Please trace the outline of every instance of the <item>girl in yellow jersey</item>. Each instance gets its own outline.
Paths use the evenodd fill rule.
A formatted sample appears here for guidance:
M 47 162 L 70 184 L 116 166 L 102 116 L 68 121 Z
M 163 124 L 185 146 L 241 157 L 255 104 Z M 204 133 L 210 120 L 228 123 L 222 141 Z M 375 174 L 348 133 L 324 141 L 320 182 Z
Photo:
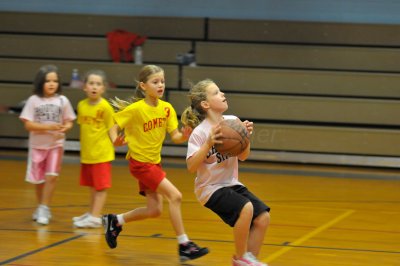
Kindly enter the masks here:
M 127 144 L 128 148 L 127 157 L 131 174 L 139 181 L 139 193 L 147 197 L 147 205 L 122 214 L 108 214 L 103 216 L 103 222 L 106 240 L 110 248 L 114 248 L 118 245 L 116 239 L 121 230 L 124 223 L 151 218 L 160 217 L 162 210 L 163 198 L 166 198 L 169 204 L 170 219 L 178 240 L 178 251 L 181 261 L 198 258 L 208 253 L 208 249 L 197 246 L 194 242 L 190 241 L 184 230 L 181 211 L 181 200 L 182 196 L 179 190 L 166 178 L 166 174 L 161 167 L 161 150 L 166 134 L 170 134 L 172 141 L 179 143 L 187 141 L 191 129 L 179 130 L 176 112 L 171 104 L 160 99 L 165 91 L 165 84 L 164 69 L 154 65 L 148 65 L 143 67 L 139 74 L 138 84 L 135 93 L 136 102 L 125 106 L 118 106 L 121 110 L 114 115 L 115 125 L 110 131 L 111 140 L 116 146 Z M 124 137 L 118 135 L 123 129 Z
M 106 89 L 107 85 L 107 78 L 105 73 L 100 70 L 91 70 L 86 73 L 84 80 L 84 91 L 87 97 L 78 103 L 78 123 L 80 126 L 80 158 L 81 162 L 80 185 L 90 187 L 90 203 L 89 210 L 84 214 L 73 218 L 73 226 L 80 228 L 94 228 L 101 227 L 102 223 L 100 218 L 107 196 L 107 191 L 111 186 L 111 161 L 113 161 L 115 156 L 113 143 L 111 141 L 108 134 L 110 129 L 114 124 L 113 116 L 114 112 L 113 108 L 102 96 Z

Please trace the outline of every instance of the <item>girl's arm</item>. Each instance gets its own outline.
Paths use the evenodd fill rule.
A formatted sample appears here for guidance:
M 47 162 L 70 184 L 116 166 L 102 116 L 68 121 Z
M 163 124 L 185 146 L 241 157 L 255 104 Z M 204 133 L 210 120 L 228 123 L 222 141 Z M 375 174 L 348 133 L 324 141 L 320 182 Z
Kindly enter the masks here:
M 65 121 L 64 124 L 63 124 L 61 129 L 60 132 L 64 133 L 71 129 L 73 126 L 73 121 Z
M 212 145 L 210 147 L 209 140 L 202 145 L 198 151 L 194 153 L 191 157 L 187 159 L 186 164 L 187 162 L 187 168 L 190 173 L 192 173 L 196 172 L 199 167 L 203 162 L 207 155 Z
M 171 139 L 174 143 L 178 143 L 176 144 L 182 143 L 187 141 L 193 129 L 187 126 L 186 127 L 182 127 L 181 130 L 177 129 L 174 130 L 170 133 Z
M 237 156 L 240 161 L 245 161 L 248 157 L 250 154 L 250 141 L 248 145 L 246 148 L 242 153 Z M 248 122 L 250 121 L 247 120 L 243 121 L 243 124 L 247 130 L 247 131 L 250 136 L 253 132 L 253 122 Z
M 31 131 L 50 131 L 48 130 L 57 131 L 57 130 L 61 131 L 63 127 L 61 124 L 45 124 L 31 121 L 27 120 L 23 120 L 25 127 L 26 130 Z
M 248 157 L 250 154 L 250 145 L 251 147 L 250 142 L 247 147 L 242 153 L 237 156 L 240 161 L 245 161 Z
M 200 146 L 199 150 L 196 151 L 191 157 L 187 159 L 187 167 L 188 171 L 192 173 L 196 172 L 199 167 L 203 162 L 207 155 L 209 151 L 213 146 L 215 144 L 223 143 L 222 142 L 222 140 L 217 140 L 223 135 L 220 131 L 221 129 L 220 125 L 216 125 L 218 126 L 213 127 L 208 137 L 207 141 Z
M 110 129 L 108 133 L 112 143 L 113 143 L 114 146 L 122 146 L 128 143 L 125 141 L 125 137 L 123 133 L 119 131 L 121 131 L 121 130 L 118 125 L 119 124 L 113 124 L 115 125 L 111 128 Z

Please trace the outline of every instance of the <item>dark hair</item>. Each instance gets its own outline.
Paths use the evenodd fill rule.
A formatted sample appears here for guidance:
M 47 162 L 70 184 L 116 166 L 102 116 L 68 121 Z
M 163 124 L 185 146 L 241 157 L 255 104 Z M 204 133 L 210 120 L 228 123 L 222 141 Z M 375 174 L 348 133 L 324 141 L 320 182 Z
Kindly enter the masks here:
M 101 77 L 104 85 L 106 89 L 108 86 L 108 82 L 106 73 L 104 71 L 97 69 L 93 69 L 91 70 L 90 70 L 85 73 L 83 82 L 86 84 L 90 75 L 96 75 Z
M 62 86 L 61 77 L 56 66 L 52 65 L 45 65 L 41 67 L 40 68 L 36 75 L 33 83 L 34 85 L 33 93 L 43 98 L 44 94 L 43 90 L 46 79 L 47 74 L 52 73 L 56 73 L 58 78 L 58 88 L 56 92 L 56 93 L 61 94 L 62 90 Z

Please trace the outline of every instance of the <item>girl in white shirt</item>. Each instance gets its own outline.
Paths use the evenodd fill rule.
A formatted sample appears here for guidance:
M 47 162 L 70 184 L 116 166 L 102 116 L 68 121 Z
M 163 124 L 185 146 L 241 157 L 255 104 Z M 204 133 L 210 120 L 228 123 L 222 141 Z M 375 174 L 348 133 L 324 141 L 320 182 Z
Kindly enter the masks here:
M 222 115 L 229 108 L 224 94 L 212 80 L 206 79 L 195 84 L 189 93 L 191 105 L 183 112 L 181 120 L 185 126 L 189 126 L 194 129 L 188 141 L 187 160 L 187 167 L 190 172 L 197 172 L 195 183 L 195 193 L 201 204 L 215 212 L 222 220 L 233 228 L 235 247 L 235 254 L 232 260 L 232 265 L 236 266 L 247 265 L 259 266 L 266 265 L 256 258 L 259 254 L 270 219 L 269 212 L 270 208 L 248 190 L 238 179 L 238 160 L 245 161 L 250 153 L 250 145 L 238 156 L 231 157 L 218 153 L 214 146 L 222 141 L 217 139 L 221 136 L 221 129 L 218 123 L 225 119 L 239 119 L 235 116 Z M 253 129 L 253 123 L 246 120 L 243 123 L 250 135 Z
M 62 87 L 57 67 L 52 65 L 45 65 L 40 68 L 35 78 L 33 95 L 29 97 L 20 115 L 20 117 L 29 133 L 29 151 L 26 178 L 26 181 L 35 185 L 36 189 L 36 194 L 39 206 L 35 211 L 32 218 L 38 223 L 46 226 L 51 218 L 49 206 L 56 186 L 56 181 L 60 171 L 63 153 L 63 148 L 65 140 L 65 133 L 73 127 L 73 121 L 76 117 L 75 113 L 68 99 L 61 94 Z

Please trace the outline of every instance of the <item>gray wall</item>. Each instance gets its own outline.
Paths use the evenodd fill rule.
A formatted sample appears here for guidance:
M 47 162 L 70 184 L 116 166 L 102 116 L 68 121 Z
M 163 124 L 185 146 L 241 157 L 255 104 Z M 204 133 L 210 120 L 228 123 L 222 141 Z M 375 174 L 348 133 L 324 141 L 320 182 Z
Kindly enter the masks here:
M 0 11 L 46 12 L 65 13 L 98 14 L 138 16 L 173 16 L 245 19 L 277 20 L 312 21 L 335 22 L 400 24 L 400 0 L 394 0 L 247 0 L 154 0 L 0 0 Z

